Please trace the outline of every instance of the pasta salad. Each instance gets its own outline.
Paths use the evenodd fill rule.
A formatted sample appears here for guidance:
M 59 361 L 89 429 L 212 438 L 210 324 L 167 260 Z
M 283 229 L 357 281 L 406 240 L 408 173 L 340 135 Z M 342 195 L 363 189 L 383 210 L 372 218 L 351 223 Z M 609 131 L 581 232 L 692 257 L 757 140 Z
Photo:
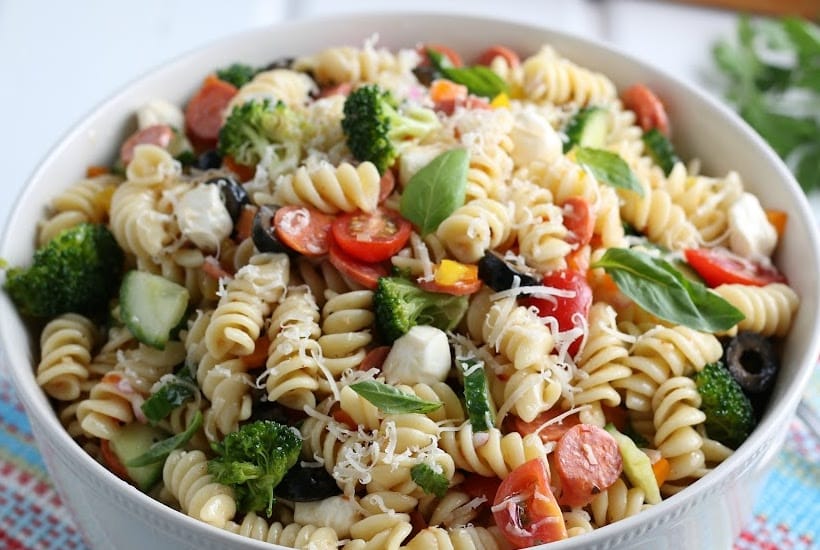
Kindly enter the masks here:
M 640 82 L 620 91 L 605 75 L 578 65 L 547 45 L 526 57 L 500 44 L 469 60 L 437 43 L 392 52 L 370 40 L 361 47 L 340 46 L 258 67 L 238 63 L 213 70 L 183 106 L 152 97 L 133 114 L 137 125 L 110 166 L 89 166 L 86 176 L 54 198 L 38 229 L 38 247 L 30 266 L 8 269 L 4 286 L 22 313 L 41 323 L 37 378 L 71 437 L 112 472 L 180 512 L 239 535 L 295 548 L 520 548 L 578 536 L 649 508 L 695 482 L 726 459 L 754 430 L 777 374 L 779 340 L 788 333 L 799 299 L 771 260 L 788 215 L 763 207 L 737 174 L 707 175 L 675 154 L 673 129 L 659 97 Z

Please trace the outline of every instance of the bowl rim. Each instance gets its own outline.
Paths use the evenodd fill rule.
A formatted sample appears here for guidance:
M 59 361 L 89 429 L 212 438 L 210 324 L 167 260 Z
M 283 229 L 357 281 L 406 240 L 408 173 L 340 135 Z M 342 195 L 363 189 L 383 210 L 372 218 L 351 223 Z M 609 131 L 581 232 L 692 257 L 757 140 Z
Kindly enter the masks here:
M 19 207 L 36 193 L 34 185 L 69 145 L 80 137 L 94 115 L 120 101 L 132 86 L 147 79 L 158 78 L 188 64 L 197 56 L 228 46 L 237 39 L 252 41 L 275 29 L 295 30 L 300 27 L 313 28 L 323 24 L 363 26 L 363 22 L 382 22 L 398 19 L 417 25 L 432 18 L 520 29 L 542 34 L 544 43 L 573 44 L 603 54 L 619 57 L 652 78 L 668 82 L 682 93 L 692 95 L 746 134 L 779 174 L 795 201 L 798 217 L 812 221 L 812 215 L 805 197 L 788 169 L 765 141 L 733 111 L 715 97 L 692 83 L 638 58 L 622 48 L 600 39 L 582 37 L 545 25 L 512 19 L 445 11 L 400 11 L 396 10 L 309 16 L 248 28 L 188 50 L 154 66 L 128 81 L 80 117 L 57 141 L 40 160 L 15 199 L 4 228 L 0 251 L 6 251 L 14 238 L 12 228 L 19 223 Z M 744 444 L 712 472 L 675 495 L 637 515 L 594 530 L 580 538 L 551 543 L 549 548 L 580 548 L 587 544 L 602 543 L 617 534 L 640 528 L 646 530 L 672 516 L 678 517 L 694 505 L 699 496 L 717 492 L 731 482 L 730 475 L 748 468 L 766 449 L 766 440 L 771 438 L 777 427 L 785 425 L 794 411 L 811 374 L 814 361 L 820 351 L 820 338 L 815 337 L 799 357 L 803 359 L 797 375 L 777 406 L 771 408 Z M 242 543 L 248 547 L 273 548 L 270 544 L 241 538 L 176 511 L 118 478 L 84 451 L 61 425 L 53 408 L 46 415 L 34 401 L 32 391 L 43 392 L 34 381 L 34 363 L 28 369 L 14 368 L 14 357 L 21 354 L 12 346 L 5 319 L 0 325 L 3 361 L 28 415 L 36 417 L 37 424 L 47 430 L 43 435 L 69 451 L 72 465 L 78 465 L 112 491 L 123 491 L 148 512 L 167 515 L 169 523 L 176 523 L 227 543 Z M 3 292 L 0 309 L 4 319 L 18 314 Z M 820 259 L 820 245 L 815 231 L 807 244 L 813 250 L 815 263 Z M 814 334 L 820 334 L 820 317 L 815 312 L 813 322 Z M 801 303 L 801 307 L 814 306 L 815 311 L 820 309 L 820 304 Z

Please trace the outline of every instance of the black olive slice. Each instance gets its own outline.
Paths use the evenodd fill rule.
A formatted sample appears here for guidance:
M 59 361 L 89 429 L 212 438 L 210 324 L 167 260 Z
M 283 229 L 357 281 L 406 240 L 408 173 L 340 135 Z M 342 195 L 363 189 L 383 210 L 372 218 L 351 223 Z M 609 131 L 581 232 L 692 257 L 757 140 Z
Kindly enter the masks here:
M 755 332 L 741 331 L 729 341 L 725 350 L 725 360 L 727 367 L 746 394 L 758 394 L 766 392 L 773 386 L 776 374 L 779 368 L 778 359 L 771 344 L 770 340 Z
M 480 279 L 487 285 L 496 291 L 500 291 L 512 288 L 516 276 L 519 280 L 519 286 L 532 286 L 542 284 L 539 280 L 534 277 L 515 268 L 502 258 L 495 253 L 488 251 L 484 255 L 478 262 L 478 274 Z
M 281 207 L 277 205 L 261 205 L 254 217 L 251 235 L 255 247 L 261 252 L 296 254 L 293 250 L 288 247 L 277 238 L 275 233 L 274 218 L 276 211 Z
M 304 467 L 298 461 L 286 474 L 276 487 L 275 492 L 277 497 L 297 502 L 303 502 L 316 501 L 343 493 L 335 480 L 323 467 Z
M 220 191 L 221 199 L 233 221 L 237 221 L 245 205 L 250 203 L 250 198 L 245 188 L 230 176 L 218 176 L 205 181 L 205 184 L 217 185 Z
M 295 58 L 290 56 L 284 56 L 276 59 L 271 62 L 263 69 L 267 71 L 278 69 L 291 69 L 295 61 Z
M 194 165 L 197 169 L 202 170 L 219 169 L 222 163 L 222 157 L 217 150 L 212 149 L 202 153 L 198 156 Z

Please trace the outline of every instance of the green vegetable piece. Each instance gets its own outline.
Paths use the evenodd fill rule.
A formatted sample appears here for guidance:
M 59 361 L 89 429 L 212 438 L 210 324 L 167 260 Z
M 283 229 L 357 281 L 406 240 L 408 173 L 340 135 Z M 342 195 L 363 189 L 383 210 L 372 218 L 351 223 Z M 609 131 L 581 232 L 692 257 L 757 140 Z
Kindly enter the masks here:
M 272 421 L 260 420 L 243 426 L 237 431 L 229 434 L 219 443 L 211 445 L 218 456 L 208 462 L 208 471 L 216 481 L 233 487 L 239 510 L 245 512 L 265 512 L 265 516 L 270 516 L 275 499 L 274 489 L 298 460 L 302 444 L 302 440 L 297 429 Z
M 120 300 L 121 316 L 124 324 L 140 342 L 160 350 L 164 349 L 172 331 L 177 327 L 185 314 L 190 296 L 186 288 L 161 276 L 142 271 L 132 270 L 125 274 L 120 290 Z
M 496 73 L 488 67 L 478 65 L 469 67 L 452 67 L 443 54 L 428 48 L 427 55 L 435 69 L 442 75 L 453 82 L 466 86 L 470 94 L 491 99 L 502 93 L 508 93 L 507 83 Z
M 707 434 L 712 438 L 735 450 L 746 439 L 757 425 L 752 404 L 730 372 L 720 361 L 706 365 L 704 369 L 694 375 L 695 384 L 702 401 L 700 408 L 706 416 L 704 424 Z
M 579 110 L 567 124 L 565 132 L 568 139 L 564 146 L 564 152 L 567 152 L 575 146 L 601 149 L 605 144 L 609 126 L 609 117 L 608 110 L 604 108 L 595 106 L 589 106 Z
M 123 269 L 124 255 L 110 231 L 104 225 L 84 223 L 64 230 L 34 253 L 32 265 L 27 268 L 12 268 L 7 271 L 4 287 L 22 314 L 38 317 L 52 317 L 68 312 L 87 314 L 97 314 L 106 310 L 110 299 L 117 290 Z
M 473 358 L 458 358 L 457 362 L 463 378 L 465 405 L 474 432 L 487 432 L 494 426 L 495 420 L 494 404 L 489 392 L 489 385 L 483 363 Z
M 197 411 L 191 422 L 184 431 L 171 437 L 153 443 L 144 453 L 123 463 L 127 467 L 145 467 L 153 464 L 162 463 L 172 451 L 186 444 L 193 436 L 202 425 L 203 419 L 201 412 Z
M 676 163 L 680 162 L 680 158 L 676 154 L 672 145 L 668 138 L 656 128 L 652 128 L 647 132 L 643 134 L 642 139 L 650 156 L 653 160 L 664 172 L 668 177 Z
M 233 63 L 227 67 L 217 70 L 216 75 L 219 79 L 229 83 L 238 88 L 240 88 L 251 80 L 259 71 L 255 68 L 249 65 L 241 63 Z
M 581 165 L 597 179 L 611 186 L 635 192 L 640 196 L 644 194 L 643 189 L 632 171 L 627 164 L 618 154 L 605 150 L 582 147 L 577 147 L 575 151 L 576 162 Z
M 411 467 L 411 478 L 426 494 L 433 494 L 440 498 L 444 497 L 449 487 L 449 482 L 446 476 L 436 471 L 429 464 L 421 463 Z
M 147 419 L 153 424 L 165 418 L 175 409 L 195 396 L 198 389 L 192 377 L 191 370 L 186 366 L 170 380 L 162 385 L 159 389 L 144 401 L 141 408 Z
M 420 324 L 433 326 L 445 331 L 452 330 L 460 321 L 468 307 L 467 297 L 425 291 L 412 282 L 400 277 L 380 277 L 374 296 L 374 310 L 377 328 L 386 341 L 393 342 L 407 332 L 414 326 Z
M 158 428 L 133 422 L 122 427 L 112 436 L 109 442 L 111 450 L 125 468 L 129 478 L 143 491 L 148 491 L 161 479 L 163 466 L 162 457 L 156 461 L 152 460 L 147 462 L 140 460 L 156 445 L 168 436 L 167 432 Z
M 414 395 L 406 393 L 390 385 L 373 380 L 368 380 L 351 384 L 350 388 L 363 397 L 383 412 L 387 414 L 420 413 L 424 414 L 436 410 L 442 406 L 442 402 L 432 402 L 421 399 Z
M 622 459 L 624 471 L 632 486 L 642 489 L 645 495 L 645 499 L 648 504 L 656 504 L 662 501 L 658 485 L 653 471 L 651 462 L 647 454 L 640 450 L 633 440 L 618 431 L 610 422 L 604 429 L 611 434 L 617 442 Z
M 440 223 L 464 203 L 467 184 L 467 175 L 469 164 L 469 155 L 465 149 L 454 149 L 440 154 L 411 177 L 402 194 L 400 204 L 400 212 L 404 218 L 414 223 L 423 236 L 436 230 Z
M 604 269 L 613 279 L 621 291 L 633 300 L 644 309 L 660 318 L 698 330 L 713 332 L 728 330 L 746 317 L 742 312 L 703 285 L 686 279 L 680 272 L 667 262 L 636 250 L 612 248 L 590 267 Z

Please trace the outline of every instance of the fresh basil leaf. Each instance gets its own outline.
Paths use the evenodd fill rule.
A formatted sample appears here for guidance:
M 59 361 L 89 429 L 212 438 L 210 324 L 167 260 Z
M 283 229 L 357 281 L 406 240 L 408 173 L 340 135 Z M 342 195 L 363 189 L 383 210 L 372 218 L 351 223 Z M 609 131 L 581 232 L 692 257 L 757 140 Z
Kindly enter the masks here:
M 172 451 L 188 442 L 202 425 L 203 419 L 201 412 L 197 411 L 190 424 L 185 431 L 151 445 L 148 450 L 144 453 L 127 462 L 124 466 L 133 467 L 141 467 L 156 463 L 165 460 Z
M 191 376 L 190 369 L 186 366 L 181 369 L 173 378 L 163 385 L 153 394 L 144 401 L 141 408 L 147 419 L 154 424 L 167 417 L 173 410 L 181 405 L 185 402 L 194 397 L 197 390 L 196 385 Z
M 505 81 L 496 73 L 487 67 L 479 65 L 468 67 L 453 67 L 446 56 L 432 49 L 428 49 L 427 53 L 432 65 L 441 75 L 458 84 L 465 85 L 470 93 L 491 99 L 502 93 L 508 93 L 508 87 Z
M 627 164 L 618 154 L 605 150 L 583 147 L 578 147 L 574 149 L 576 162 L 581 165 L 597 179 L 615 187 L 633 191 L 642 197 L 645 192 L 634 174 Z
M 411 467 L 411 478 L 426 494 L 433 494 L 440 498 L 444 497 L 449 487 L 449 482 L 446 476 L 441 473 L 436 472 L 432 467 L 425 463 L 421 463 Z
M 698 330 L 709 332 L 717 332 L 730 329 L 746 317 L 738 309 L 703 285 L 687 279 L 668 262 L 636 250 L 613 248 L 608 250 L 591 268 L 603 268 L 612 278 L 622 292 L 647 311 L 662 319 Z
M 401 196 L 400 211 L 403 217 L 414 223 L 423 236 L 435 230 L 443 220 L 464 203 L 467 183 L 467 175 L 469 164 L 469 157 L 466 149 L 453 149 L 440 154 L 410 178 Z
M 436 410 L 442 406 L 442 402 L 432 402 L 423 400 L 414 395 L 405 393 L 392 386 L 376 381 L 368 380 L 351 384 L 351 388 L 383 412 L 389 414 L 418 413 L 427 413 Z

